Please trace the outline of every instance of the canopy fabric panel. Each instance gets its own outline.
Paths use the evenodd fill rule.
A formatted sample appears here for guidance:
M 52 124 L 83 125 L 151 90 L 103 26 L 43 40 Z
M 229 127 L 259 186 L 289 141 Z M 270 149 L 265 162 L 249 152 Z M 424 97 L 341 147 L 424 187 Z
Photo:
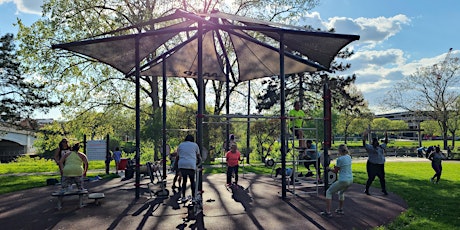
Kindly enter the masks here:
M 194 23 L 193 21 L 185 21 L 174 25 L 154 31 L 148 31 L 142 36 L 135 34 L 112 37 L 75 42 L 53 45 L 53 48 L 59 48 L 64 49 L 85 55 L 100 61 L 109 65 L 123 73 L 127 74 L 132 71 L 135 66 L 136 37 L 139 36 L 139 55 L 141 60 L 157 50 L 162 45 L 167 41 L 178 34 L 181 30 L 177 29 L 187 27 Z
M 166 62 L 166 66 L 165 70 L 166 76 L 174 77 L 197 78 L 198 66 L 198 39 L 193 39 L 193 40 L 180 48 L 176 51 L 167 56 L 164 60 Z M 223 71 L 222 60 L 218 58 L 218 55 L 215 49 L 212 33 L 212 31 L 208 31 L 203 36 L 202 48 L 203 50 L 203 63 L 202 67 L 203 71 L 203 78 L 213 80 L 225 81 L 226 77 Z M 150 76 L 162 76 L 163 70 L 161 62 L 158 62 L 140 73 L 143 75 Z
M 277 50 L 268 48 L 245 39 L 232 33 L 230 36 L 238 61 L 239 68 L 239 80 L 243 81 L 266 77 L 279 75 L 280 71 L 280 54 Z M 305 72 L 314 72 L 319 70 L 312 64 L 306 64 L 289 57 L 285 55 L 284 68 L 286 74 Z
M 285 25 L 277 23 L 263 21 L 235 15 L 228 14 L 221 12 L 215 12 L 207 15 L 211 17 L 235 21 L 240 22 L 253 28 L 258 28 L 257 31 L 277 41 L 281 40 L 278 32 L 273 32 L 278 30 L 283 31 L 283 40 L 286 47 L 293 51 L 296 51 L 308 57 L 308 59 L 312 60 L 329 69 L 331 63 L 339 51 L 348 44 L 353 41 L 359 39 L 360 36 L 343 34 L 322 32 L 318 31 L 312 31 L 308 29 L 296 26 Z
M 350 39 L 347 35 L 343 36 L 339 34 L 327 34 L 317 33 L 313 34 L 309 33 L 284 33 L 284 41 L 287 47 L 291 50 L 296 51 L 307 57 L 311 60 L 314 60 L 328 69 L 330 68 L 332 62 L 339 51 L 345 46 L 350 43 Z M 261 33 L 266 35 L 276 40 L 280 40 L 278 33 L 273 32 L 261 31 Z

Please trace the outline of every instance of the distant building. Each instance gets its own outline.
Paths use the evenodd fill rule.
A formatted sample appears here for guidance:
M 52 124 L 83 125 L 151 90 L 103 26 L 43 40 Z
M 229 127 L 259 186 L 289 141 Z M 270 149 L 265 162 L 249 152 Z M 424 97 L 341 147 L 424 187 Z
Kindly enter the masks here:
M 405 121 L 408 125 L 409 129 L 414 130 L 418 130 L 420 127 L 420 123 L 427 120 L 432 120 L 431 118 L 425 115 L 428 112 L 394 112 L 396 113 L 379 114 L 374 116 L 377 118 L 386 118 L 392 120 L 401 120 Z
M 431 120 L 433 119 L 425 114 L 429 113 L 427 112 L 429 111 L 413 112 L 406 111 L 408 112 L 399 112 L 375 115 L 376 118 L 386 118 L 392 120 L 401 120 L 405 121 L 408 125 L 408 129 L 411 130 L 415 130 L 413 131 L 404 131 L 399 133 L 395 133 L 395 135 L 401 137 L 399 138 L 419 139 L 418 134 L 416 131 L 420 129 L 420 123 L 424 121 Z

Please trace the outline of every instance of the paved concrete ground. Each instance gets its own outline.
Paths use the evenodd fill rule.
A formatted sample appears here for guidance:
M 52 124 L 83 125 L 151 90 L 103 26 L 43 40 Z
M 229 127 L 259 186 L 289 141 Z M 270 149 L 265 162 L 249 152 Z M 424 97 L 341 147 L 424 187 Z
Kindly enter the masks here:
M 325 206 L 322 186 L 319 190 L 319 196 L 314 192 L 315 185 L 309 181 L 301 180 L 297 188 L 297 195 L 288 192 L 286 199 L 280 199 L 281 188 L 279 179 L 275 180 L 265 175 L 245 174 L 240 176 L 240 187 L 233 191 L 229 190 L 225 187 L 225 174 L 220 174 L 204 175 L 204 224 L 206 229 L 364 229 L 368 229 L 389 223 L 408 207 L 401 198 L 390 192 L 389 196 L 384 196 L 375 188 L 371 189 L 372 196 L 368 196 L 363 193 L 364 186 L 355 184 L 350 187 L 346 194 L 345 209 L 345 215 L 335 215 L 331 218 L 322 217 L 319 213 Z M 170 196 L 166 198 L 150 198 L 146 185 L 149 180 L 142 180 L 140 199 L 135 199 L 134 179 L 127 180 L 117 179 L 103 180 L 88 183 L 87 187 L 91 193 L 104 192 L 106 197 L 98 207 L 90 200 L 84 199 L 87 204 L 84 208 L 78 208 L 78 196 L 64 198 L 63 209 L 56 210 L 57 199 L 50 194 L 58 188 L 52 186 L 37 188 L 8 194 L 0 195 L 0 229 L 138 229 L 196 229 L 195 221 L 186 222 L 182 219 L 187 216 L 187 208 L 176 203 L 180 194 L 171 192 Z M 168 175 L 168 189 L 171 190 L 172 175 Z M 313 193 L 305 194 L 299 192 L 301 188 Z M 337 197 L 334 197 L 333 208 L 337 207 Z M 160 187 L 156 185 L 152 187 L 156 190 Z M 189 188 L 186 194 L 191 194 Z

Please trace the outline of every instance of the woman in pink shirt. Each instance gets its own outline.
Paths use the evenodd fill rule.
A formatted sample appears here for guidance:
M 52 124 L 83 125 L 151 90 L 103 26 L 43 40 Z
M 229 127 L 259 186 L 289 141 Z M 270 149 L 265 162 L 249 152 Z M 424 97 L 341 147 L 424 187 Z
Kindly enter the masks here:
M 231 150 L 226 153 L 227 171 L 227 186 L 230 186 L 231 184 L 231 179 L 233 172 L 235 176 L 235 184 L 239 183 L 238 182 L 238 169 L 239 165 L 238 164 L 241 159 L 240 160 L 241 153 L 237 150 L 237 146 L 234 142 L 231 146 Z

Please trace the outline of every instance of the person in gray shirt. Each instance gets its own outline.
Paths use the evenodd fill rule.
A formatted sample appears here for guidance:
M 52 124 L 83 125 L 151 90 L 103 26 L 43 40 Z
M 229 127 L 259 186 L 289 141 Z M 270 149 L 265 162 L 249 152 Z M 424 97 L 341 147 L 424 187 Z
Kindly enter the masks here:
M 199 147 L 194 141 L 194 137 L 191 135 L 187 135 L 184 142 L 180 143 L 177 150 L 178 154 L 178 168 L 182 176 L 182 186 L 181 193 L 182 191 L 182 196 L 181 200 L 184 201 L 186 200 L 185 193 L 187 182 L 187 178 L 190 179 L 192 196 L 194 199 L 195 195 L 195 175 L 197 167 L 198 162 L 201 162 L 201 156 Z

